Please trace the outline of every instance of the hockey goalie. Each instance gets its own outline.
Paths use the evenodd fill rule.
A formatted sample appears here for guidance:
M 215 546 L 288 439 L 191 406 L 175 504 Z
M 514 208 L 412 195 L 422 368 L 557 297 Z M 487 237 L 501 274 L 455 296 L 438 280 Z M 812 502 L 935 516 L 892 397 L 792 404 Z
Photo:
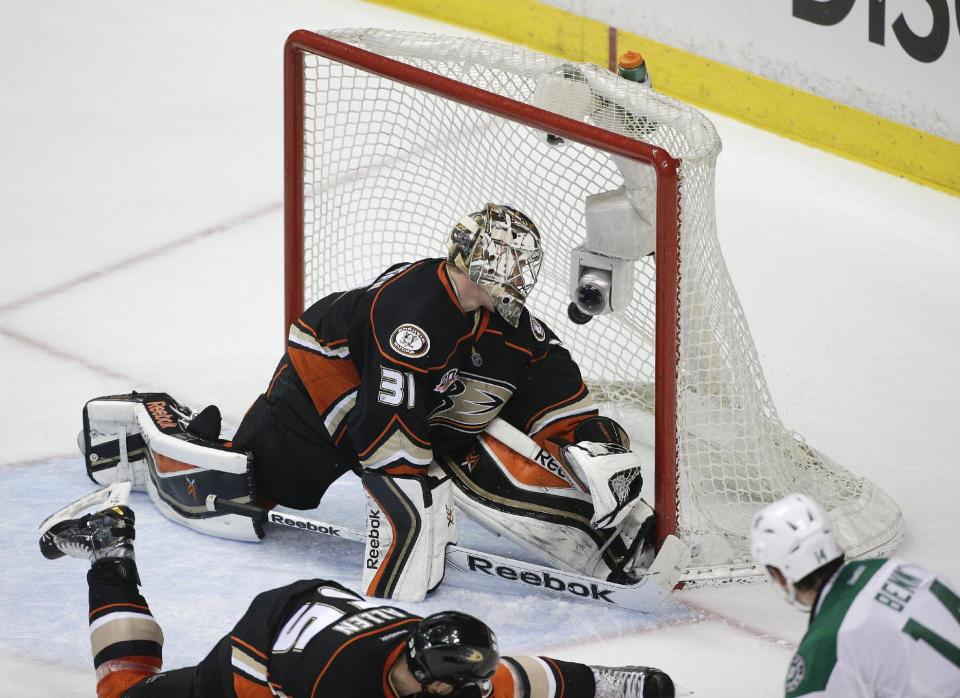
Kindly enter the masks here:
M 366 285 L 326 296 L 307 309 L 290 328 L 286 351 L 267 387 L 248 410 L 231 441 L 221 439 L 219 410 L 212 406 L 196 413 L 163 393 L 137 393 L 92 399 L 84 408 L 81 444 L 90 478 L 102 485 L 125 479 L 147 492 L 166 516 L 207 534 L 256 541 L 264 534 L 255 520 L 236 514 L 211 511 L 204 503 L 211 494 L 224 501 L 314 509 L 331 483 L 351 470 L 360 479 L 366 495 L 368 536 L 362 583 L 366 595 L 417 601 L 442 581 L 445 545 L 457 542 L 455 510 L 521 545 L 562 569 L 613 581 L 628 581 L 642 572 L 652 557 L 653 511 L 641 497 L 641 467 L 652 464 L 653 450 L 631 442 L 617 422 L 599 415 L 573 358 L 557 336 L 524 305 L 538 277 L 543 253 L 540 233 L 529 217 L 508 205 L 491 204 L 462 218 L 450 231 L 447 256 L 394 265 Z

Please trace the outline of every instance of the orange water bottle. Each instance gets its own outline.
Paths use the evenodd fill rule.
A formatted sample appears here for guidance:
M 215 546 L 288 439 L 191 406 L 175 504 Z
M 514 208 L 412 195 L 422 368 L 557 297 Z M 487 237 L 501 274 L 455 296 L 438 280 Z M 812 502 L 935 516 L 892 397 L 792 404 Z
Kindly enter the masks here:
M 649 74 L 643 57 L 641 53 L 634 51 L 628 51 L 620 56 L 617 73 L 623 78 L 652 87 L 651 78 Z

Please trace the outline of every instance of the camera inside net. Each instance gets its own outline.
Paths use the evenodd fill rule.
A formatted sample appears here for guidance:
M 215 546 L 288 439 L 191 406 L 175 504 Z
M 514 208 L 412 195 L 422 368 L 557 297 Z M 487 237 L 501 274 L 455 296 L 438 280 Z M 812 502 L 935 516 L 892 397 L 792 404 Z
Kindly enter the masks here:
M 632 292 L 634 269 L 633 261 L 599 254 L 582 246 L 571 251 L 569 294 L 576 311 L 571 311 L 571 318 L 576 322 L 585 322 L 591 317 L 623 310 L 629 304 Z

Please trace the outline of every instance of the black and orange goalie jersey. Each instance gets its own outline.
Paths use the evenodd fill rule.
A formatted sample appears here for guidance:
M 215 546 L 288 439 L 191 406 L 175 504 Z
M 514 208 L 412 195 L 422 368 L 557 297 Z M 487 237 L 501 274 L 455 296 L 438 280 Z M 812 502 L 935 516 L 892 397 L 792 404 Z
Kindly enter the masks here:
M 524 309 L 515 329 L 496 314 L 483 309 L 469 313 L 463 312 L 443 259 L 430 259 L 394 266 L 367 286 L 327 296 L 306 310 L 291 327 L 286 354 L 270 387 L 275 399 L 287 399 L 291 404 L 312 405 L 314 415 L 299 415 L 299 427 L 308 426 L 355 460 L 346 466 L 385 470 L 393 474 L 423 472 L 434 457 L 464 444 L 498 415 L 553 450 L 547 440 L 567 437 L 579 420 L 596 413 L 576 363 L 550 329 Z

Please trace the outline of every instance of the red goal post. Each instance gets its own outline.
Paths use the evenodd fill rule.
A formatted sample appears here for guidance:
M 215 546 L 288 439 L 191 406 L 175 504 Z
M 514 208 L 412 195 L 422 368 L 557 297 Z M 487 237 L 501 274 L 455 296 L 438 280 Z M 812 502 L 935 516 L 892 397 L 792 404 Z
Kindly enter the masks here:
M 638 424 L 652 423 L 650 438 L 656 451 L 655 498 L 658 543 L 674 532 L 695 549 L 690 581 L 712 581 L 756 575 L 746 544 L 750 516 L 759 506 L 789 491 L 805 491 L 841 517 L 838 527 L 851 554 L 878 554 L 894 547 L 901 534 L 899 508 L 866 479 L 856 478 L 783 427 L 772 404 L 747 325 L 718 247 L 713 202 L 713 174 L 720 143 L 711 123 L 695 109 L 587 64 L 574 64 L 516 47 L 475 40 L 379 30 L 346 30 L 322 33 L 299 30 L 289 36 L 285 49 L 285 330 L 307 304 L 332 291 L 349 288 L 395 262 L 430 256 L 458 216 L 489 201 L 515 203 L 543 229 L 547 261 L 530 304 L 571 349 L 592 392 L 605 404 L 641 412 Z M 578 328 L 566 322 L 567 268 L 561 262 L 583 237 L 585 198 L 621 189 L 637 209 L 645 194 L 641 170 L 650 174 L 648 205 L 655 210 L 655 254 L 637 259 L 631 307 Z M 544 132 L 564 139 L 562 148 L 543 144 Z

